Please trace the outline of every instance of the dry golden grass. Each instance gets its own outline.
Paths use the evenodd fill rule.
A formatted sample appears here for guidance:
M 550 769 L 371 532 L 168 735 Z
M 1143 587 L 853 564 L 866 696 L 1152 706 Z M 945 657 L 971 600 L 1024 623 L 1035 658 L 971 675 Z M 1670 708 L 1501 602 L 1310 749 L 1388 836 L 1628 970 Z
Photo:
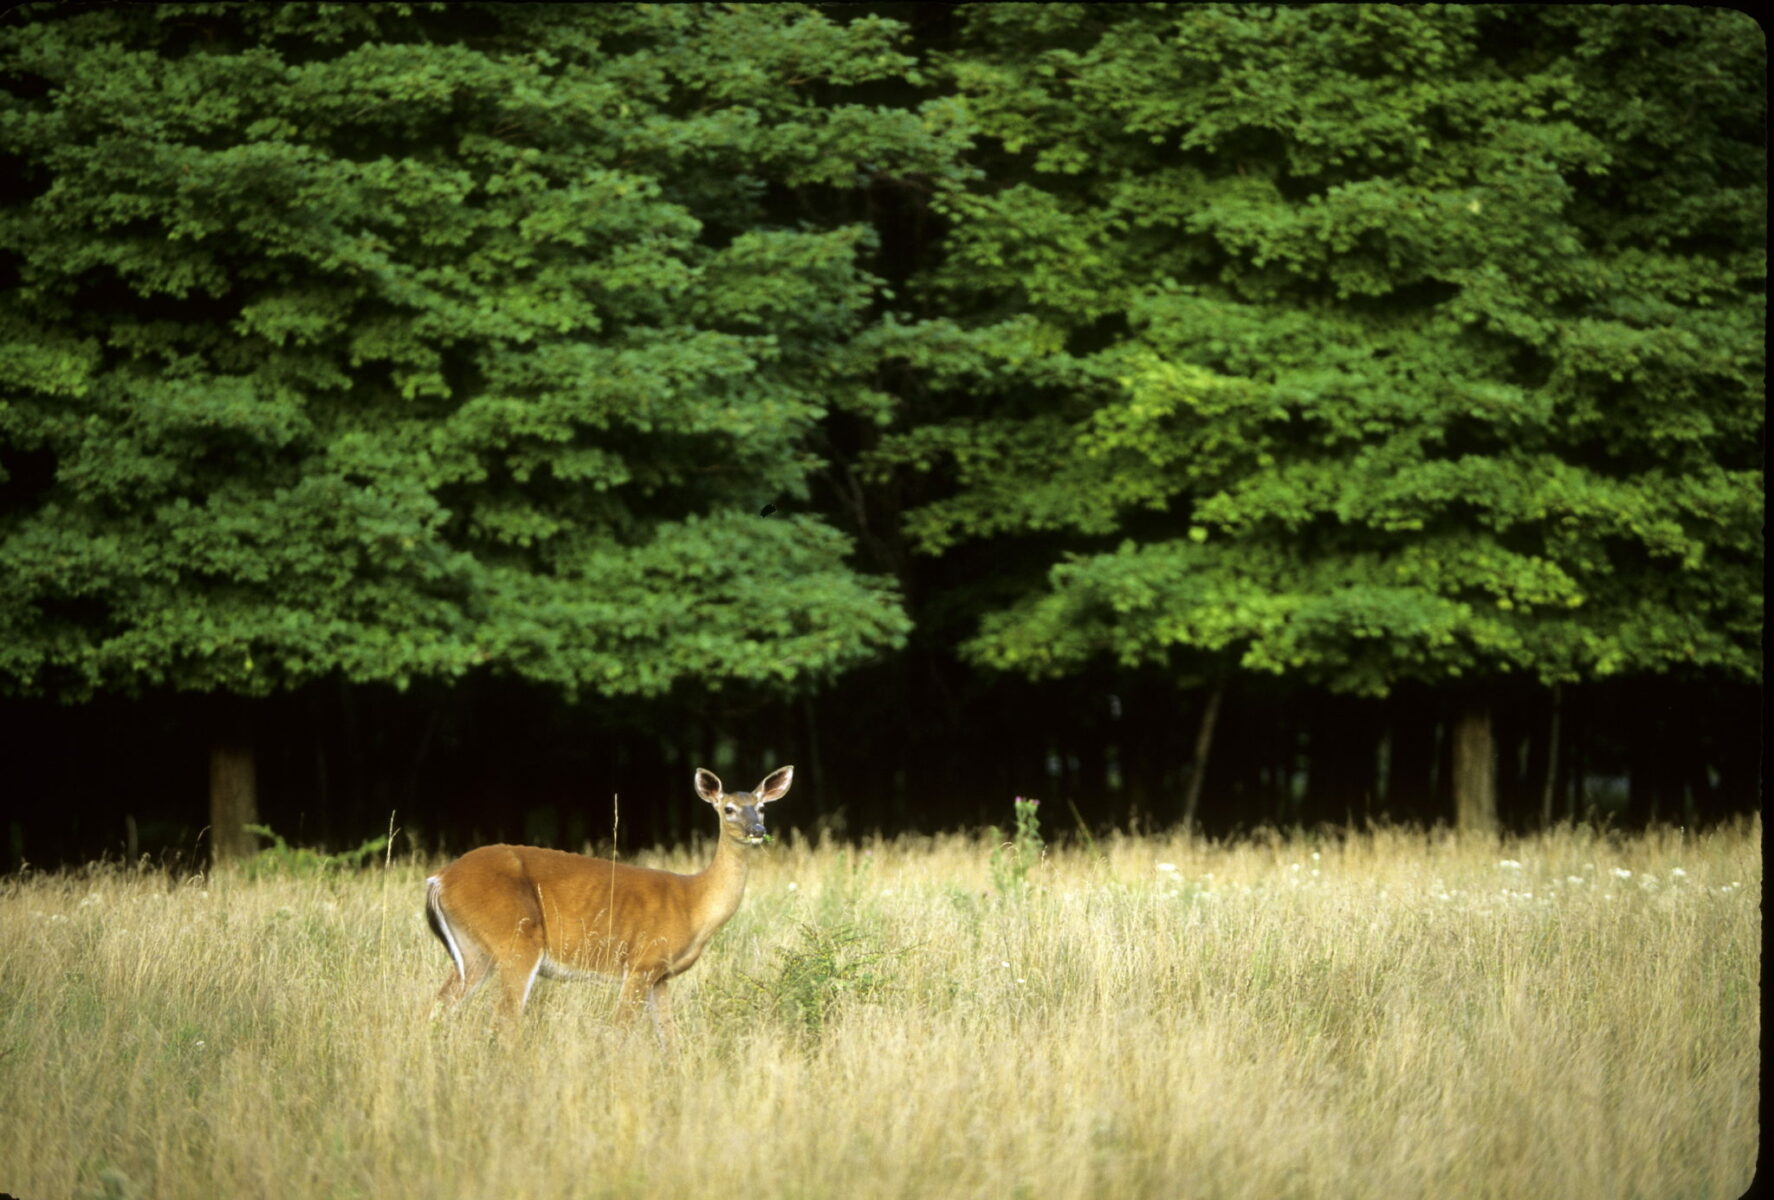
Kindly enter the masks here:
M 745 906 L 676 990 L 683 1053 L 662 1061 L 642 1021 L 623 1033 L 607 1024 L 613 986 L 539 983 L 521 1036 L 509 1046 L 490 1038 L 490 988 L 443 1023 L 425 1019 L 448 962 L 420 918 L 424 862 L 340 877 L 188 880 L 114 869 L 12 880 L 0 889 L 0 1188 L 22 1197 L 777 1197 L 1737 1197 L 1748 1185 L 1758 1146 L 1760 822 L 1730 832 L 1614 840 L 1577 830 L 1500 844 L 1388 833 L 1320 844 L 1125 837 L 1049 853 L 1020 890 L 999 891 L 988 844 L 962 836 L 819 848 L 792 839 L 760 853 Z M 685 852 L 644 860 L 691 870 Z

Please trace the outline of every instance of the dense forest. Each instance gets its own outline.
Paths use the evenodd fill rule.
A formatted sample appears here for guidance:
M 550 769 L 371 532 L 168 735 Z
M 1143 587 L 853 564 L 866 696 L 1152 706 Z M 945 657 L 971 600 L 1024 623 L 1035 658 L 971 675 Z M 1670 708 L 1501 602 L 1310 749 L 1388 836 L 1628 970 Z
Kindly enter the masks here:
M 75 4 L 23 4 L 0 18 L 0 706 L 9 869 L 104 854 L 202 857 L 251 849 L 253 819 L 297 842 L 347 848 L 395 824 L 426 850 L 492 839 L 631 847 L 709 832 L 690 774 L 704 764 L 742 788 L 783 762 L 799 768 L 782 824 L 837 836 L 1006 822 L 1014 795 L 1038 797 L 1051 835 L 1186 823 L 1208 832 L 1398 821 L 1492 831 L 1571 821 L 1703 824 L 1760 807 L 1766 214 L 1766 42 L 1744 14 L 1704 7 L 1063 4 Z

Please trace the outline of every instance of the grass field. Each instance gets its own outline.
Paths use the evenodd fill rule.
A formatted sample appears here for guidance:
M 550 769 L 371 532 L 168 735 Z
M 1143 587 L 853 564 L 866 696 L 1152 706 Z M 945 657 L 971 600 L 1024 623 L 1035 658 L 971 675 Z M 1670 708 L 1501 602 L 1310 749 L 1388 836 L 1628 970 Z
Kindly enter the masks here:
M 1729 831 L 1614 839 L 1579 830 L 1502 843 L 1391 833 L 1318 843 L 1277 838 L 1217 846 L 1181 837 L 1119 837 L 1024 864 L 979 838 L 906 839 L 841 849 L 789 838 L 759 852 L 745 905 L 675 990 L 681 1052 L 663 1060 L 643 1021 L 623 1032 L 608 1024 L 615 988 L 598 983 L 540 983 L 517 1041 L 492 1039 L 490 986 L 446 1021 L 426 1019 L 448 960 L 421 920 L 423 860 L 341 875 L 174 879 L 112 867 L 0 883 L 0 1189 L 27 1200 L 72 1197 L 992 1197 L 1729 1197 L 1748 1187 L 1759 1144 L 1761 823 Z M 633 859 L 694 870 L 690 851 Z

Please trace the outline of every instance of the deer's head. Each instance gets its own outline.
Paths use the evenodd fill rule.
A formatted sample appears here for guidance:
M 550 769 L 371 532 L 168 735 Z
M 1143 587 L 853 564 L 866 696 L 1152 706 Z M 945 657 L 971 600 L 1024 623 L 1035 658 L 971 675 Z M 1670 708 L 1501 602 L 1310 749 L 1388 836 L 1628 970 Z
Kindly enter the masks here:
M 726 792 L 718 777 L 706 769 L 698 768 L 695 774 L 695 786 L 697 793 L 714 807 L 722 822 L 723 836 L 743 845 L 753 846 L 761 844 L 767 836 L 763 812 L 765 805 L 782 797 L 788 790 L 792 781 L 793 766 L 785 766 L 771 773 L 751 792 Z

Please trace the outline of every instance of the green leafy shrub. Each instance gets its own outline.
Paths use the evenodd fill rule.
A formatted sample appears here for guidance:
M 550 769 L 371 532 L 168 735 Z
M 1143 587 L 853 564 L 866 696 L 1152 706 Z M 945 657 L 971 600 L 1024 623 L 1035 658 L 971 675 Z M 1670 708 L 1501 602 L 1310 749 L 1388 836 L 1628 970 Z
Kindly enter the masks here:
M 761 998 L 765 1009 L 806 1039 L 818 1041 L 841 1006 L 849 1002 L 877 1002 L 891 992 L 891 981 L 882 966 L 905 951 L 881 945 L 876 938 L 852 921 L 840 921 L 831 925 L 799 924 L 800 944 L 778 948 L 774 974 L 763 977 L 742 974 L 740 987 L 726 996 L 729 1006 Z
M 1000 895 L 1019 894 L 1026 889 L 1028 871 L 1043 857 L 1045 845 L 1040 833 L 1038 812 L 1039 800 L 1019 796 L 1014 799 L 1015 833 L 1008 841 L 998 835 L 993 839 L 1000 842 L 991 859 L 993 883 Z
M 387 849 L 390 839 L 385 835 L 369 839 L 353 850 L 330 854 L 308 847 L 292 846 L 267 826 L 250 824 L 244 827 L 251 833 L 270 839 L 273 844 L 260 850 L 242 865 L 248 879 L 279 875 L 302 877 L 320 875 L 339 868 L 358 868 L 375 855 Z

